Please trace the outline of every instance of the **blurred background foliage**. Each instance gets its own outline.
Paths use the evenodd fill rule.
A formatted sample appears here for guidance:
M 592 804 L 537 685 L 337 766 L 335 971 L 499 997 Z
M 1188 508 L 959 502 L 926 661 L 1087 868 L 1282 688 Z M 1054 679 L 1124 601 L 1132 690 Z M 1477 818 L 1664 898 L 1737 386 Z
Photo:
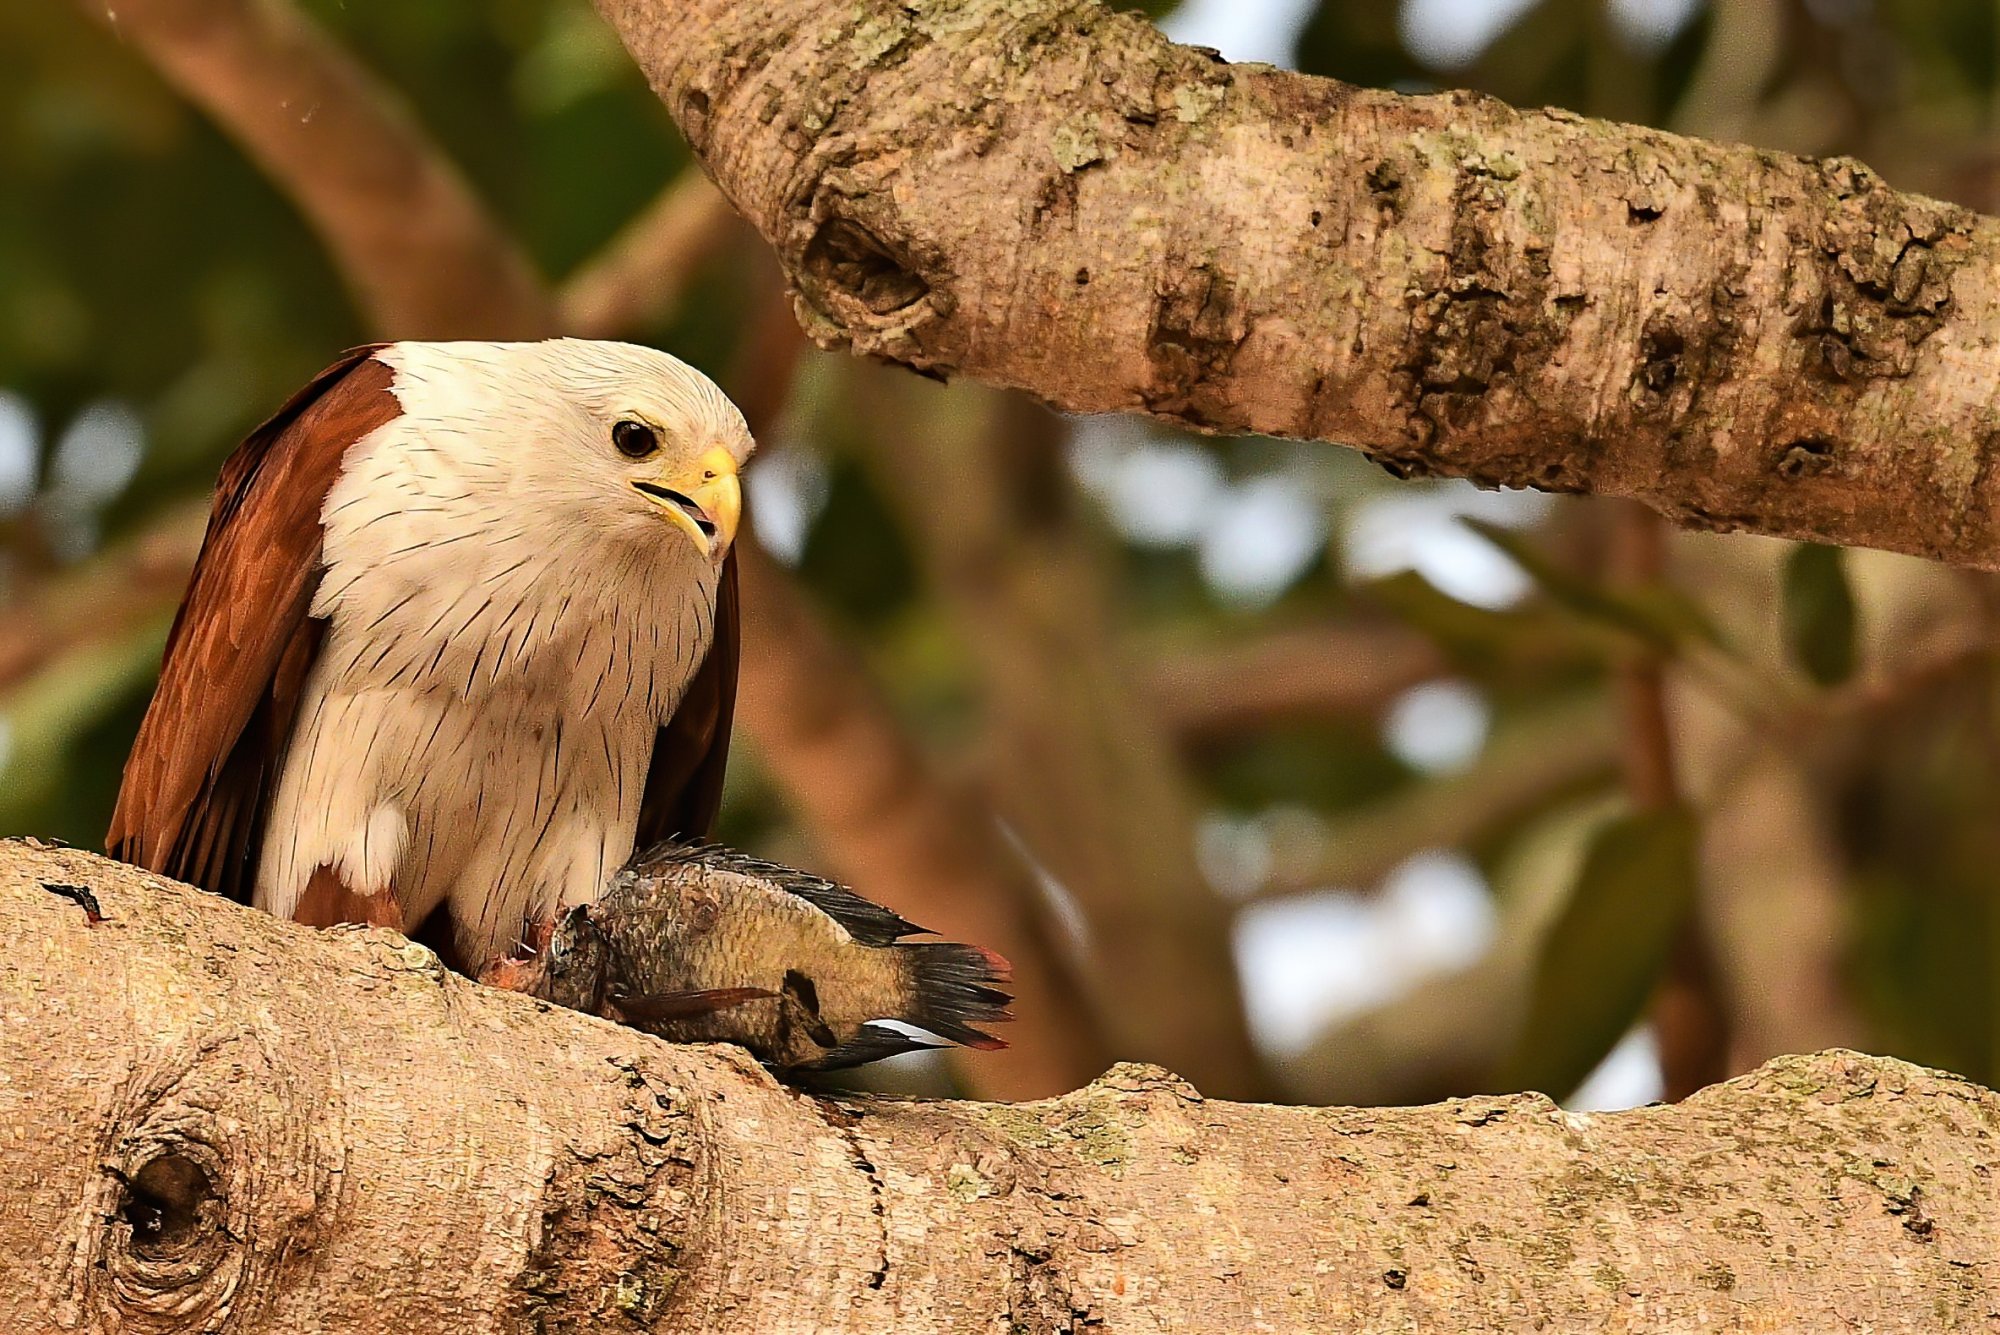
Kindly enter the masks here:
M 1083 1051 L 1260 1074 L 1228 1091 L 1329 1101 L 1398 1101 L 1532 1084 L 1586 1107 L 1639 1103 L 1745 1069 L 1775 1052 L 1847 1043 L 2000 1081 L 2000 741 L 1994 656 L 2000 585 L 1889 555 L 1666 532 L 1620 505 L 1391 479 L 1350 452 L 1278 441 L 1197 439 L 1133 419 L 1057 422 L 973 386 L 939 387 L 837 357 L 806 353 L 750 478 L 757 535 L 861 664 L 896 725 L 1030 877 L 1055 962 L 1088 999 L 1050 1022 L 1093 1032 Z M 107 25 L 65 0 L 21 0 L 0 10 L 0 829 L 97 845 L 189 555 L 194 514 L 231 443 L 367 326 L 317 237 L 275 185 Z M 1898 186 L 1993 208 L 2000 90 L 2000 10 L 1980 0 L 1188 0 L 1147 10 L 1181 41 L 1407 92 L 1456 87 L 1798 152 L 1862 156 Z M 686 148 L 616 41 L 581 0 L 358 6 L 317 0 L 305 10 L 400 94 L 546 276 L 572 274 L 689 167 Z M 624 331 L 739 381 L 773 307 L 774 267 L 740 234 L 705 258 L 683 296 Z M 1139 923 L 1228 938 L 1220 971 L 1154 981 L 1248 1024 L 1242 1064 L 1195 1050 L 1137 1001 L 1118 950 Z M 813 866 L 831 839 L 754 730 L 738 745 L 722 837 Z M 922 1064 L 888 1078 L 929 1087 L 943 1076 Z

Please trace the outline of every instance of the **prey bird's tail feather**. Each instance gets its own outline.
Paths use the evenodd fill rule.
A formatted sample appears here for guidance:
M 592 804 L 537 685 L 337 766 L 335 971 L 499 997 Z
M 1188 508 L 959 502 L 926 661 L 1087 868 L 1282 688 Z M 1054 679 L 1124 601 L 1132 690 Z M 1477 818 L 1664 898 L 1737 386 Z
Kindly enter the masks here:
M 806 1069 L 821 1071 L 840 1070 L 911 1052 L 942 1049 L 949 1045 L 930 1042 L 885 1025 L 870 1022 L 861 1026 L 853 1038 L 807 1065 Z
M 908 1014 L 898 1018 L 951 1041 L 975 1049 L 1004 1049 L 1008 1043 L 974 1026 L 1010 1020 L 1012 995 L 1004 987 L 1011 979 L 1011 966 L 1005 958 L 985 948 L 957 943 L 912 943 L 895 947 L 903 962 L 910 1001 Z

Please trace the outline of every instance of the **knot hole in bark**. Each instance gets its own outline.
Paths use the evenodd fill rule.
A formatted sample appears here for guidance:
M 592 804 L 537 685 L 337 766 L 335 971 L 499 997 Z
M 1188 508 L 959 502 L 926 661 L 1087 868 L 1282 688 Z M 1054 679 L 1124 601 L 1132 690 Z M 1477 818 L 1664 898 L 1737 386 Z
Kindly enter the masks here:
M 1647 328 L 1642 338 L 1642 352 L 1641 379 L 1647 390 L 1655 394 L 1664 394 L 1672 388 L 1680 373 L 1682 355 L 1686 349 L 1685 339 L 1677 330 L 1662 324 L 1654 324 Z
M 859 306 L 868 316 L 890 316 L 915 304 L 929 293 L 929 285 L 872 232 L 847 218 L 831 218 L 821 224 L 806 246 L 800 278 L 824 310 L 831 300 L 842 306 Z
M 334 1104 L 323 1084 L 308 1077 L 261 1032 L 209 1033 L 156 1052 L 124 1081 L 93 1158 L 103 1166 L 79 1203 L 84 1217 L 101 1223 L 64 1278 L 70 1295 L 95 1317 L 89 1328 L 132 1332 L 215 1330 L 255 1324 L 291 1271 L 313 1252 L 344 1156 L 337 1132 L 321 1115 Z
M 131 1228 L 131 1250 L 144 1261 L 169 1261 L 188 1254 L 216 1229 L 221 1217 L 221 1201 L 214 1182 L 206 1168 L 186 1154 L 168 1151 L 146 1162 L 125 1183 L 118 1214 Z
M 1834 464 L 1835 444 L 1828 439 L 1817 437 L 1806 437 L 1793 442 L 1785 448 L 1779 457 L 1777 471 L 1787 479 L 1797 479 L 1822 474 Z
M 676 118 L 684 136 L 697 152 L 706 149 L 709 136 L 709 124 L 712 102 L 709 92 L 697 87 L 688 87 L 682 92 L 679 102 L 680 115 Z
M 231 1235 L 231 1201 L 235 1190 L 221 1129 L 203 1119 L 170 1118 L 163 1123 L 137 1129 L 110 1168 L 112 1195 L 99 1272 L 108 1282 L 97 1294 L 111 1329 L 136 1321 L 138 1329 L 152 1329 L 148 1323 L 179 1314 L 213 1314 L 225 1308 L 240 1287 L 248 1258 L 246 1241 Z

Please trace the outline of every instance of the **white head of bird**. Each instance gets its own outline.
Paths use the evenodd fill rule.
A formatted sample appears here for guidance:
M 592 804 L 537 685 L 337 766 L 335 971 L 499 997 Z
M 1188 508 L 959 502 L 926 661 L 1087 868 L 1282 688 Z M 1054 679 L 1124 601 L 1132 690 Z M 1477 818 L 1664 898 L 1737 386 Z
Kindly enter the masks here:
M 447 508 L 465 501 L 491 510 L 480 518 L 503 518 L 584 540 L 623 541 L 648 554 L 663 554 L 658 520 L 663 518 L 712 563 L 722 560 L 742 513 L 737 474 L 753 447 L 743 416 L 711 380 L 685 363 L 657 350 L 622 343 L 561 339 L 537 343 L 398 343 L 377 355 L 395 371 L 393 391 L 403 408 L 402 424 L 376 452 L 375 476 L 387 474 Z
M 564 339 L 538 343 L 404 343 L 382 350 L 403 414 L 352 449 L 323 509 L 326 574 L 314 606 L 339 632 L 365 618 L 369 643 L 392 638 L 411 652 L 392 651 L 381 666 L 400 679 L 427 666 L 415 651 L 443 655 L 429 674 L 451 680 L 456 663 L 467 696 L 549 673 L 572 679 L 598 656 L 571 640 L 586 628 L 602 632 L 608 647 L 621 626 L 647 640 L 638 662 L 652 656 L 653 636 L 682 641 L 672 660 L 688 658 L 691 640 L 705 639 L 718 566 L 732 545 L 742 512 L 738 473 L 753 445 L 741 413 L 707 377 L 667 353 L 626 344 Z M 663 713 L 675 704 L 670 690 L 654 703 Z

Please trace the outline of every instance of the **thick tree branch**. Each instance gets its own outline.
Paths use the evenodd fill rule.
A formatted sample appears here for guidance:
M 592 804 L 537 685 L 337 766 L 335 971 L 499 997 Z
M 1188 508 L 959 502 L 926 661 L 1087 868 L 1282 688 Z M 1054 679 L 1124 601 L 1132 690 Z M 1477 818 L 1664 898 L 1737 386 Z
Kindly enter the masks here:
M 2000 1097 L 1940 1073 L 1846 1052 L 1785 1060 L 1679 1105 L 1597 1117 L 1565 1114 L 1537 1095 L 1462 1100 L 1424 1109 L 1318 1110 L 1218 1103 L 1156 1068 L 1119 1066 L 1076 1095 L 1026 1106 L 817 1099 L 781 1087 L 731 1051 L 673 1046 L 448 975 L 424 949 L 372 928 L 314 932 L 80 853 L 4 844 L 0 858 L 0 1166 L 14 1187 L 0 1221 L 0 1325 L 9 1330 L 452 1331 L 737 1331 L 1194 1330 L 1740 1328 L 1930 1330 L 1980 1322 L 2000 1301 L 2000 1215 L 1990 1186 Z M 47 883 L 88 888 L 105 916 L 100 923 Z
M 821 343 L 1029 390 L 1068 410 L 1144 412 L 1211 431 L 1248 431 L 1357 444 L 1397 470 L 1465 475 L 1481 482 L 1630 495 L 1684 524 L 1875 546 L 2000 568 L 2000 492 L 1987 483 L 2000 438 L 2000 223 L 1891 189 L 1857 162 L 1811 161 L 1455 94 L 1410 98 L 1256 66 L 1232 66 L 1168 42 L 1142 19 L 1083 0 L 942 0 L 833 4 L 825 0 L 598 0 L 731 201 L 771 240 L 799 290 L 799 314 Z

